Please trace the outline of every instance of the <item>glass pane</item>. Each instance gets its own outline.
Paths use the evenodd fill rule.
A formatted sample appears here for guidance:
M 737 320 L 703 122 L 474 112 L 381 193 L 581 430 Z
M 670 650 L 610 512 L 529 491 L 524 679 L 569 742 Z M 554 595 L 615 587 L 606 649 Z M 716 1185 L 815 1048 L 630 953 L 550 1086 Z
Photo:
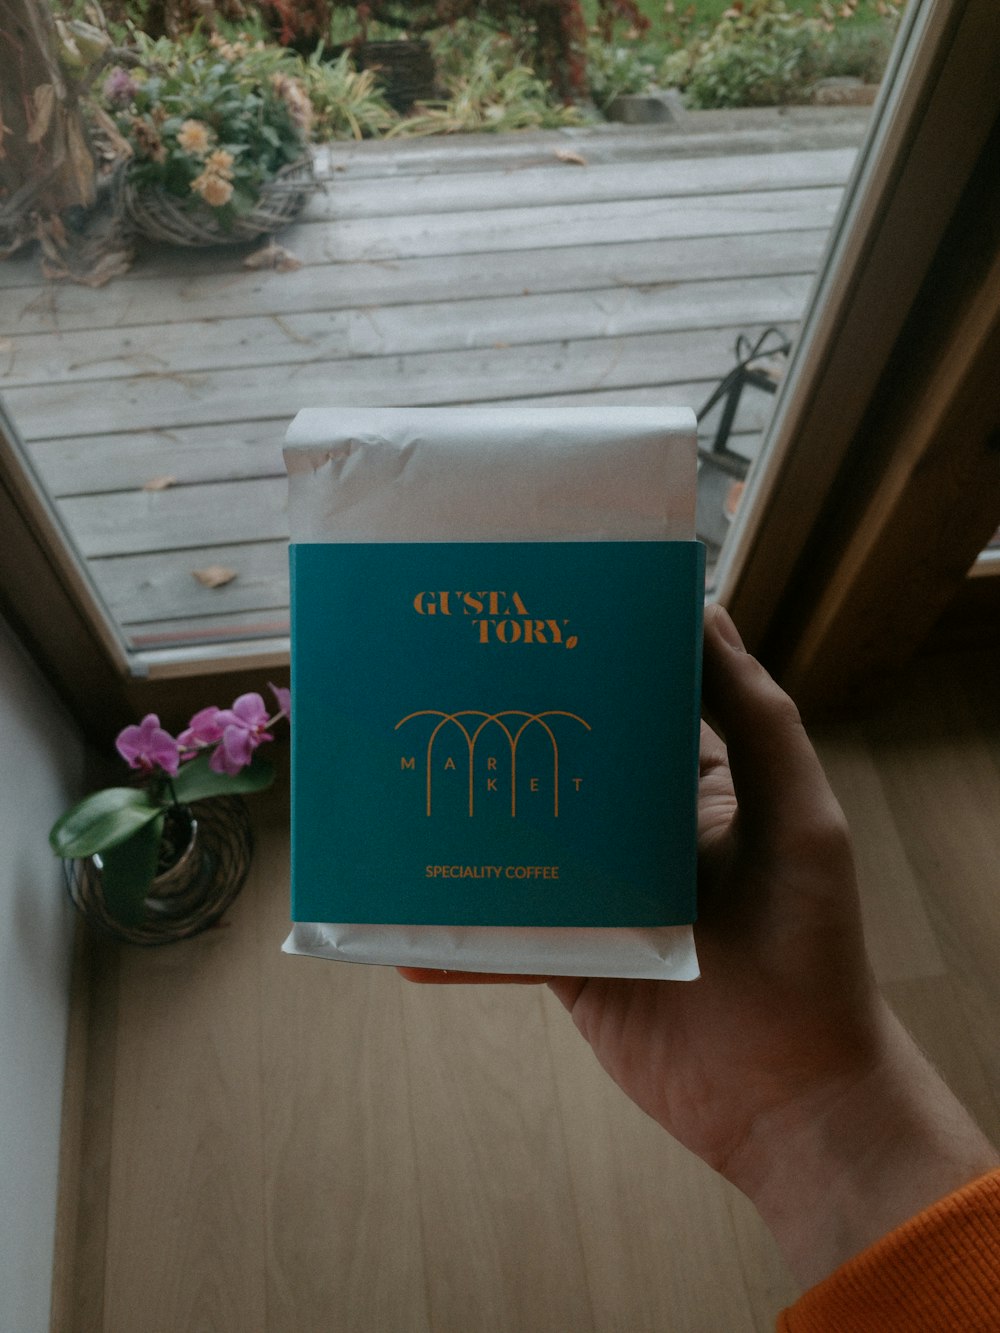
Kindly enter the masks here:
M 884 57 L 890 4 L 846 4 L 837 30 L 861 50 L 864 78 L 824 84 L 810 105 L 687 109 L 679 96 L 640 98 L 654 123 L 590 122 L 524 133 L 334 141 L 315 148 L 317 190 L 293 224 L 251 242 L 192 248 L 168 242 L 169 220 L 150 224 L 158 239 L 139 238 L 131 266 L 102 285 L 56 280 L 59 244 L 21 246 L 0 266 L 0 392 L 34 463 L 133 650 L 179 649 L 216 656 L 228 644 L 287 635 L 286 523 L 282 436 L 297 409 L 317 405 L 421 405 L 459 403 L 682 403 L 699 410 L 730 380 L 702 421 L 699 533 L 716 553 L 739 501 L 746 467 L 755 454 L 860 143 L 871 118 L 873 64 Z M 650 58 L 656 66 L 679 33 L 651 3 Z M 620 37 L 635 56 L 638 37 Z

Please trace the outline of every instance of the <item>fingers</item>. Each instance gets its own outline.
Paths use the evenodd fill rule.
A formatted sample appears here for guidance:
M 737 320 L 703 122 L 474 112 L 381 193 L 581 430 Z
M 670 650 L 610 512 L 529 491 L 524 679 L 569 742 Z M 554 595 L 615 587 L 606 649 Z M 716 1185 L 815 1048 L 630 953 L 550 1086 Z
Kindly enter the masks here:
M 766 840 L 781 839 L 842 817 L 793 701 L 746 650 L 732 621 L 720 605 L 705 609 L 704 700 L 707 711 L 724 735 L 740 816 L 741 836 Z
M 400 966 L 395 970 L 406 980 L 420 984 L 539 984 L 549 980 L 548 976 L 504 974 L 490 974 L 464 971 L 415 968 Z

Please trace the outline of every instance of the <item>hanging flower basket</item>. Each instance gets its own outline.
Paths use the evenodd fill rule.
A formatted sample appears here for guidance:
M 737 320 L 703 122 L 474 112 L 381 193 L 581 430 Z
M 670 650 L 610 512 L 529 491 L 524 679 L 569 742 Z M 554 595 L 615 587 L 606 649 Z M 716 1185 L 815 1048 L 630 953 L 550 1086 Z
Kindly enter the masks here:
M 124 172 L 120 186 L 120 202 L 123 215 L 134 232 L 150 240 L 179 246 L 199 247 L 250 242 L 288 226 L 302 210 L 316 186 L 311 157 L 306 156 L 280 170 L 261 190 L 255 207 L 249 214 L 223 219 L 207 204 L 192 209 L 186 201 L 156 186 L 136 187 Z

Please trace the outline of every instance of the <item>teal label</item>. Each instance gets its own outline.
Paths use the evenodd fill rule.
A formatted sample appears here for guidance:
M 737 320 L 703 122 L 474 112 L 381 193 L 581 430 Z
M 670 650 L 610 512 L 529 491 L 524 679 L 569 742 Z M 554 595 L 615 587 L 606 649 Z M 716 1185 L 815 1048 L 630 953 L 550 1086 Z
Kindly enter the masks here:
M 691 922 L 695 916 L 696 804 L 704 547 L 695 542 L 304 544 L 291 546 L 293 730 L 292 914 L 295 921 L 520 926 L 658 926 Z

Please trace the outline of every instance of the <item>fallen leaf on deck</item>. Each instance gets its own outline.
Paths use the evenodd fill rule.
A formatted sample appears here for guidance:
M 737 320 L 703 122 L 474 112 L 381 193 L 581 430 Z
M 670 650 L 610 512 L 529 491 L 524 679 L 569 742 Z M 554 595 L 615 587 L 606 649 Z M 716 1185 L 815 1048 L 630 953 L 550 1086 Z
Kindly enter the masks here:
M 142 491 L 152 492 L 164 490 L 176 484 L 177 479 L 173 476 L 167 475 L 152 478 L 143 485 Z
M 293 271 L 302 267 L 302 261 L 285 248 L 274 243 L 270 243 L 247 256 L 243 261 L 244 267 L 253 270 L 271 269 L 281 272 Z
M 234 580 L 237 576 L 237 571 L 221 566 L 210 566 L 202 569 L 192 571 L 193 577 L 204 586 L 210 588 L 215 588 L 223 586 Z
M 572 150 L 566 149 L 560 149 L 555 152 L 556 159 L 563 163 L 582 166 L 587 166 L 588 162 L 587 158 L 581 154 Z

